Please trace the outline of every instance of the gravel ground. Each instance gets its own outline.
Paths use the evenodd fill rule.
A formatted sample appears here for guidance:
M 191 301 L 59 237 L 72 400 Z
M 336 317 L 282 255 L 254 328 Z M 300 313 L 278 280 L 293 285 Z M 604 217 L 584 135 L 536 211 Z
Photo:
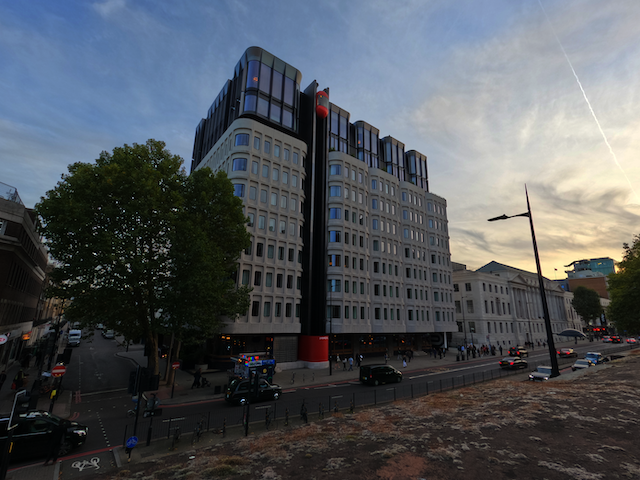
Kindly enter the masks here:
M 631 479 L 640 478 L 640 455 L 638 448 L 640 393 L 640 352 L 634 351 L 629 356 L 592 369 L 581 376 L 541 383 L 525 382 L 520 376 L 360 411 L 353 414 L 339 414 L 305 426 L 269 432 L 244 439 L 124 467 L 118 472 L 110 472 L 109 477 L 123 479 L 237 479 L 280 480 L 295 479 L 316 480 L 325 479 L 354 480 L 372 479 L 393 480 L 445 479 L 590 480 Z

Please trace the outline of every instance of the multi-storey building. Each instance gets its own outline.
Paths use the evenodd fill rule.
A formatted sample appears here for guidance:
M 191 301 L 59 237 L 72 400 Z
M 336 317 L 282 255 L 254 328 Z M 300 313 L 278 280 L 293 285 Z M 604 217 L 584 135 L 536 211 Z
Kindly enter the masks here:
M 221 359 L 234 354 L 267 351 L 280 363 L 304 362 L 311 367 L 326 366 L 329 354 L 381 354 L 395 350 L 447 344 L 448 336 L 455 330 L 446 200 L 429 191 L 426 156 L 414 150 L 406 151 L 404 144 L 389 136 L 381 138 L 378 129 L 363 121 L 351 122 L 350 113 L 328 101 L 329 89 L 319 90 L 315 81 L 301 91 L 301 72 L 259 47 L 247 48 L 236 68 L 196 130 L 192 170 L 205 167 L 226 172 L 244 203 L 253 244 L 240 256 L 237 283 L 252 286 L 251 305 L 245 315 L 224 319 L 223 329 L 213 348 Z
M 4 368 L 10 361 L 18 358 L 24 345 L 33 342 L 41 332 L 35 332 L 33 328 L 42 327 L 45 321 L 43 289 L 46 276 L 47 260 L 47 253 L 36 230 L 37 222 L 35 212 L 25 207 L 16 189 L 0 182 L 0 369 Z
M 453 340 L 458 344 L 468 343 L 503 346 L 531 343 L 546 342 L 547 338 L 538 278 L 537 273 L 529 272 L 495 262 L 491 262 L 475 271 L 469 270 L 463 265 L 455 263 L 453 270 L 453 284 L 458 331 Z M 571 304 L 572 295 L 555 282 L 544 279 L 545 294 L 548 306 L 554 340 L 558 342 L 557 334 L 568 328 L 576 328 L 581 330 L 580 320 Z

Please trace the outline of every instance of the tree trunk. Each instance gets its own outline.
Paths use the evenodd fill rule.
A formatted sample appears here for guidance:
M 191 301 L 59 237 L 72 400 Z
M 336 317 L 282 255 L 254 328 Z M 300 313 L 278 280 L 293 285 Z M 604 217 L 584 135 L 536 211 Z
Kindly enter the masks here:
M 158 338 L 157 333 L 153 332 L 148 332 L 147 337 L 147 350 L 149 354 L 148 357 L 148 367 L 152 375 L 159 375 L 159 367 L 158 344 Z
M 169 349 L 167 356 L 167 364 L 164 379 L 164 380 L 168 386 L 169 382 L 170 371 L 173 370 L 171 367 L 173 355 L 172 353 L 173 351 L 174 337 L 174 333 L 172 332 L 170 344 Z
M 172 357 L 169 357 L 169 362 L 172 363 L 178 359 L 179 357 L 181 346 L 181 342 L 182 341 L 178 340 L 176 347 L 172 355 Z M 167 385 L 173 385 L 173 384 L 175 377 L 175 371 L 174 369 L 170 369 L 169 374 L 167 378 Z

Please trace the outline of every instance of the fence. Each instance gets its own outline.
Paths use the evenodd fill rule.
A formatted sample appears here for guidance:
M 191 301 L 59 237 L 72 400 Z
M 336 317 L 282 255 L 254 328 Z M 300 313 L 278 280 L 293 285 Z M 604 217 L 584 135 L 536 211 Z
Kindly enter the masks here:
M 548 360 L 530 362 L 526 371 L 497 369 L 473 373 L 469 373 L 441 379 L 423 382 L 388 384 L 377 387 L 366 388 L 350 394 L 330 394 L 323 397 L 312 393 L 304 399 L 288 400 L 283 395 L 277 402 L 252 404 L 249 418 L 252 426 L 261 422 L 268 428 L 277 428 L 306 423 L 302 415 L 302 406 L 306 406 L 306 417 L 319 419 L 334 412 L 343 412 L 352 411 L 356 408 L 368 407 L 392 402 L 401 399 L 408 399 L 451 390 L 528 372 L 540 365 L 549 365 Z M 199 421 L 204 423 L 203 431 L 213 431 L 224 434 L 228 428 L 241 427 L 245 424 L 245 409 L 225 406 L 209 411 L 205 414 L 193 414 L 170 417 L 160 417 L 141 419 L 138 424 L 138 435 L 146 440 L 148 445 L 152 440 L 163 438 L 169 439 L 175 434 L 177 427 L 182 435 L 191 435 L 198 427 Z M 636 345 L 620 345 L 598 350 L 605 355 L 636 348 Z M 575 358 L 563 359 L 558 360 L 561 368 L 567 367 L 575 363 Z M 133 423 L 124 429 L 123 446 L 128 434 L 133 433 Z M 268 413 L 269 422 L 265 422 Z

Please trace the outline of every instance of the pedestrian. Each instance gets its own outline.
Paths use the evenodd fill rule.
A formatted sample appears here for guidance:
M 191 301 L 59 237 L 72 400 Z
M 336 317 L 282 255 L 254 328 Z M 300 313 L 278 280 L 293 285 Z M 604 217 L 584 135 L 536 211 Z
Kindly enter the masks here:
M 349 363 L 349 371 L 353 371 L 353 361 L 354 361 L 352 356 L 350 356 L 348 361 Z
M 191 389 L 195 388 L 193 387 L 199 388 L 200 386 L 200 382 L 202 374 L 201 368 L 199 368 L 194 374 L 194 380 Z
M 499 350 L 501 357 L 503 354 L 503 349 L 501 345 L 499 346 Z
M 51 460 L 54 465 L 59 457 L 61 447 L 66 433 L 66 426 L 65 422 L 61 422 L 56 425 L 53 430 L 49 453 L 44 463 L 45 467 Z
M 385 364 L 389 363 L 388 362 L 388 358 L 389 359 L 388 353 L 385 352 L 384 356 Z
M 402 364 L 403 364 L 403 368 L 406 368 L 407 366 L 407 362 L 406 357 L 403 357 Z
M 24 378 L 25 376 L 22 367 L 16 374 L 13 380 L 12 389 L 15 390 L 19 390 L 23 387 L 24 383 Z
M 336 368 L 340 368 L 341 362 L 339 354 L 338 354 L 336 358 Z
M 347 369 L 346 364 L 347 366 L 347 360 L 346 356 L 342 359 L 343 367 L 343 371 L 346 371 Z
M 0 372 L 0 389 L 1 391 L 2 387 L 5 382 L 7 377 L 6 372 L 3 368 L 2 372 Z

